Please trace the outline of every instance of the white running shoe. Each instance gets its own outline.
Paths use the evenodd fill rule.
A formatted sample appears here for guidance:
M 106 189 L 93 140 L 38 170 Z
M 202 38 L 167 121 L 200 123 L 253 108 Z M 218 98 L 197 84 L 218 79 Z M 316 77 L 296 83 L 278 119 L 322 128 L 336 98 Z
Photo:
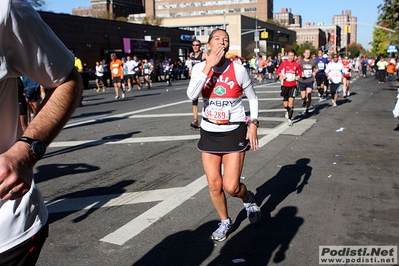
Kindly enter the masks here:
M 285 114 L 285 118 L 288 119 L 289 118 L 288 111 L 286 111 Z
M 212 236 L 211 237 L 212 240 L 218 241 L 220 242 L 226 240 L 227 236 L 227 235 L 232 229 L 232 222 L 231 218 L 228 218 L 228 221 L 221 221 L 217 230 L 213 232 Z
M 288 126 L 292 126 L 293 124 L 293 123 L 292 119 L 288 119 Z
M 118 95 L 116 95 L 114 99 L 117 100 L 119 100 L 120 99 Z
M 125 93 L 122 93 L 122 99 L 125 99 Z

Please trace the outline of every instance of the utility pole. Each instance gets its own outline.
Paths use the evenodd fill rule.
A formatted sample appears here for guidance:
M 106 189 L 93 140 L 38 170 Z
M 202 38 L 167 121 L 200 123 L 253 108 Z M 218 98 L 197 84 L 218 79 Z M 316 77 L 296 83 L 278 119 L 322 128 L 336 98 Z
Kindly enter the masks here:
M 254 35 L 255 47 L 254 51 L 256 56 L 258 56 L 259 50 L 258 46 L 259 38 L 259 34 L 257 29 L 258 29 L 257 21 L 257 17 L 255 12 L 255 28 Z

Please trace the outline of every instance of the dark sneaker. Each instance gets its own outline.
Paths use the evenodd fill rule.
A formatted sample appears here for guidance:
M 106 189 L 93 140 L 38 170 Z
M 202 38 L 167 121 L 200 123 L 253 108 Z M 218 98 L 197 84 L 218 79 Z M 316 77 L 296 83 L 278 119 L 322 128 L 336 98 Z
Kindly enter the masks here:
M 193 120 L 190 124 L 191 127 L 196 129 L 200 128 L 199 123 L 198 125 L 198 120 Z
M 231 218 L 228 218 L 228 221 L 221 221 L 219 224 L 219 228 L 215 231 L 213 232 L 212 237 L 211 235 L 212 240 L 218 241 L 220 242 L 226 240 L 227 236 L 227 235 L 232 229 L 232 222 Z
M 249 202 L 245 204 L 245 206 L 247 213 L 248 218 L 251 224 L 253 224 L 258 223 L 261 219 L 261 212 L 260 207 L 256 204 L 253 193 L 249 191 L 248 192 L 250 196 L 250 200 Z

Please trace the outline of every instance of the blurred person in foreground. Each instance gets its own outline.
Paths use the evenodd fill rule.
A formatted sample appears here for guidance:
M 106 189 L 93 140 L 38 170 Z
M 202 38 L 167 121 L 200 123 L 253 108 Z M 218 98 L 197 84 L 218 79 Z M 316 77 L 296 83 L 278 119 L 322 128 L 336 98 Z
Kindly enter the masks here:
M 33 167 L 43 156 L 47 147 L 54 139 L 66 123 L 80 101 L 82 93 L 82 83 L 80 75 L 74 66 L 74 56 L 61 42 L 52 31 L 42 20 L 37 12 L 24 0 L 2 0 L 0 6 L 0 111 L 3 117 L 0 121 L 0 126 L 2 130 L 0 147 L 0 265 L 35 265 L 43 245 L 48 235 L 48 212 L 40 192 L 33 179 Z M 19 76 L 25 76 L 50 89 L 39 112 L 23 133 L 19 119 L 17 81 Z

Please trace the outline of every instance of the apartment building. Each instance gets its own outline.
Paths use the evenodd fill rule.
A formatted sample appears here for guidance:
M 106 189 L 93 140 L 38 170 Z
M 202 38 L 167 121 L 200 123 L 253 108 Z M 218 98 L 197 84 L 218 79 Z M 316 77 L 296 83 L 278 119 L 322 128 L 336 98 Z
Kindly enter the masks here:
M 341 11 L 343 12 L 339 15 L 334 15 L 333 19 L 332 20 L 332 24 L 337 25 L 342 29 L 341 34 L 341 42 L 338 47 L 341 48 L 347 47 L 349 43 L 356 43 L 357 41 L 357 17 L 353 17 L 351 14 L 351 10 Z
M 72 9 L 72 15 L 91 17 L 99 17 L 103 16 L 107 14 L 114 17 L 127 17 L 132 14 L 144 13 L 144 8 L 143 4 L 141 0 L 91 0 L 91 7 L 80 7 Z
M 273 18 L 273 0 L 238 0 L 204 1 L 172 0 L 167 1 L 159 0 L 91 0 L 92 7 L 76 8 L 72 10 L 72 15 L 85 16 L 90 16 L 97 17 L 106 12 L 113 14 L 115 18 L 121 16 L 127 17 L 131 14 L 142 14 L 146 16 L 155 16 L 163 18 L 186 17 L 212 15 L 239 14 L 256 17 L 260 20 L 266 21 Z
M 301 28 L 302 26 L 302 19 L 301 15 L 294 15 L 291 8 L 282 8 L 281 12 L 278 12 L 274 14 L 274 20 L 280 24 L 281 25 L 292 28 L 293 27 L 297 27 Z

